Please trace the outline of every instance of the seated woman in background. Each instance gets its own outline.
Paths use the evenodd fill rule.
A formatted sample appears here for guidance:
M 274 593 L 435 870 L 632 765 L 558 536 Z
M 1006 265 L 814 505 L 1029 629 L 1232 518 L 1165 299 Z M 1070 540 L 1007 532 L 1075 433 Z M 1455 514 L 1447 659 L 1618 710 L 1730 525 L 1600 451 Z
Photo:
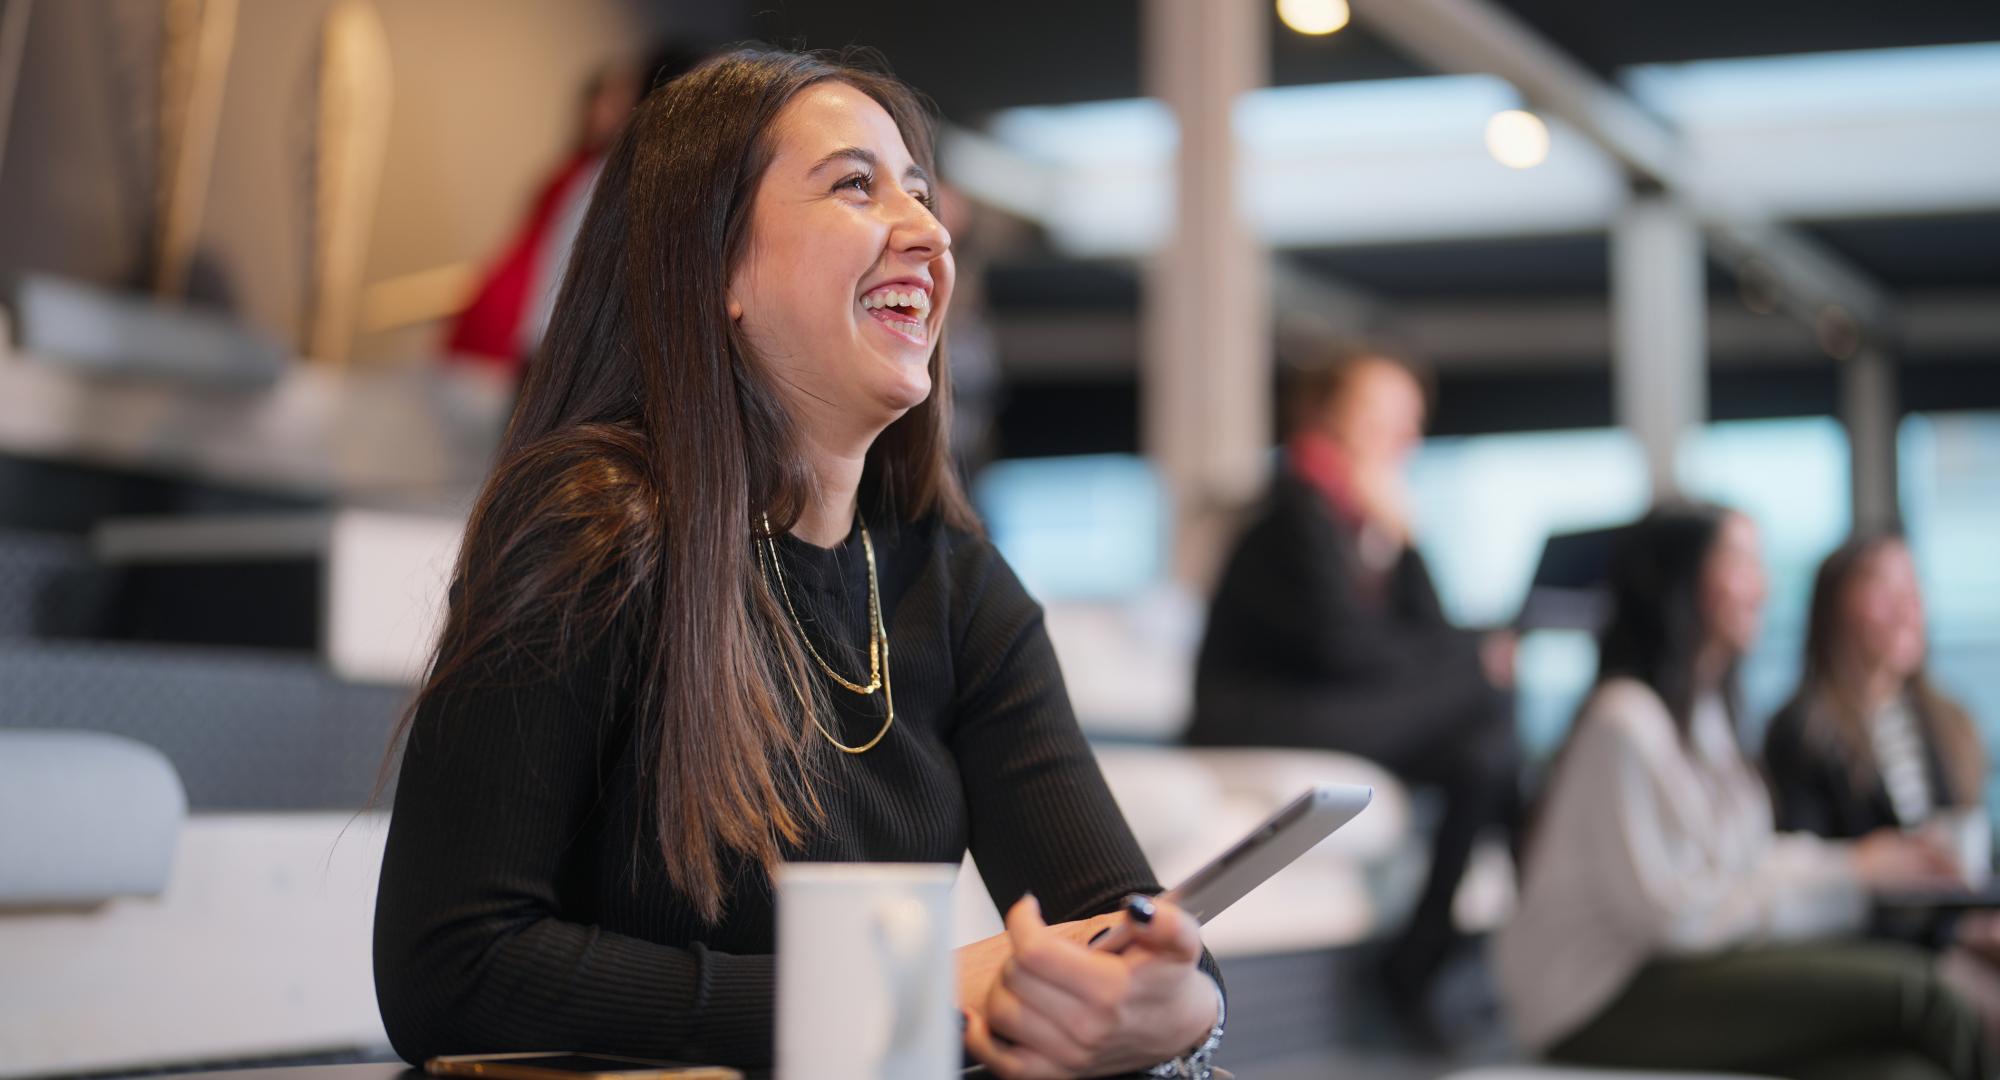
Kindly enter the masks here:
M 776 965 L 773 872 L 780 862 L 959 862 L 969 847 L 997 904 L 1009 906 L 1008 932 L 959 950 L 966 1047 L 1003 1076 L 1073 1076 L 1158 1067 L 1198 1077 L 1220 1034 L 1220 999 L 1193 920 L 1165 903 L 1125 953 L 1091 951 L 1083 944 L 1127 893 L 1159 891 L 1074 721 L 1040 610 L 980 531 L 948 460 L 949 384 L 940 338 L 955 275 L 948 234 L 931 212 L 932 129 L 911 92 L 893 79 L 803 54 L 743 51 L 718 58 L 649 95 L 606 158 L 546 338 L 467 532 L 436 657 L 409 724 L 375 915 L 375 964 L 380 1012 L 397 1051 L 412 1063 L 445 1053 L 572 1049 L 760 1068 L 772 1060 Z
M 1789 1077 L 1984 1080 L 1992 1075 L 1975 1013 L 1938 977 L 1930 954 L 1913 946 L 1853 940 L 1867 918 L 1869 890 L 1934 886 L 1956 879 L 1949 857 L 1932 845 L 1885 830 L 1848 843 L 1775 830 L 1767 790 L 1738 747 L 1734 723 L 1736 666 L 1755 638 L 1765 589 L 1755 527 L 1747 517 L 1718 508 L 1684 505 L 1657 509 L 1622 536 L 1611 567 L 1612 617 L 1600 640 L 1600 673 L 1555 764 L 1528 838 L 1519 912 L 1496 937 L 1495 970 L 1515 1027 L 1528 1046 L 1562 1062 L 1617 1067 L 1733 1070 Z
M 1765 769 L 1773 790 L 1778 827 L 1839 839 L 1857 838 L 1884 829 L 1922 830 L 1954 850 L 1968 874 L 1977 878 L 1990 868 L 1991 852 L 1985 793 L 1987 759 L 1972 719 L 1962 707 L 1932 686 L 1925 671 L 1927 648 L 1923 601 L 1912 554 L 1900 534 L 1881 533 L 1853 538 L 1825 558 L 1815 578 L 1799 691 L 1770 721 L 1764 743 Z M 1982 912 L 1962 919 L 1920 917 L 1876 927 L 1883 933 L 1948 950 L 1940 964 L 1948 980 L 1979 1005 L 1991 1036 L 2000 1032 L 2000 918 Z
M 1766 732 L 1765 755 L 1779 826 L 1834 838 L 1856 838 L 1881 828 L 1921 826 L 1953 811 L 1985 813 L 1985 754 L 1966 710 L 1934 689 L 1925 674 L 1926 645 L 1923 602 L 1911 553 L 1899 535 L 1882 534 L 1852 539 L 1828 556 L 1816 573 L 1799 692 L 1773 718 Z

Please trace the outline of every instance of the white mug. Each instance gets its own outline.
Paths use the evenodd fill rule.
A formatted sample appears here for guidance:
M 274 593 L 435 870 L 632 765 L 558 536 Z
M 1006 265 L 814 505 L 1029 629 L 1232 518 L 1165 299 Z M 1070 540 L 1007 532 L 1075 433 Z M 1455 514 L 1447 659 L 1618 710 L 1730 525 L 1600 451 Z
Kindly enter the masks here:
M 1951 811 L 1947 816 L 1953 850 L 1970 887 L 1976 890 L 1983 890 L 1992 873 L 1992 828 L 1986 807 L 1982 805 Z
M 942 1080 L 960 1072 L 951 894 L 959 867 L 949 864 L 794 863 L 781 866 L 776 878 L 778 975 L 776 1075 L 780 1080 Z

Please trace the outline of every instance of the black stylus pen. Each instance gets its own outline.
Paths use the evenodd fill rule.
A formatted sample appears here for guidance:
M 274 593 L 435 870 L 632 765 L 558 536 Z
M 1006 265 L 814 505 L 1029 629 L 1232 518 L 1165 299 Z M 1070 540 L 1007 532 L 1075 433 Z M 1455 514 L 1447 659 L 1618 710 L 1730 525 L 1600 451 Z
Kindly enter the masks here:
M 1091 948 L 1112 952 L 1122 951 L 1132 940 L 1131 923 L 1148 924 L 1155 918 L 1158 909 L 1154 899 L 1143 894 L 1135 893 L 1127 895 L 1121 903 L 1121 909 L 1130 921 L 1105 928 L 1092 937 L 1089 943 Z

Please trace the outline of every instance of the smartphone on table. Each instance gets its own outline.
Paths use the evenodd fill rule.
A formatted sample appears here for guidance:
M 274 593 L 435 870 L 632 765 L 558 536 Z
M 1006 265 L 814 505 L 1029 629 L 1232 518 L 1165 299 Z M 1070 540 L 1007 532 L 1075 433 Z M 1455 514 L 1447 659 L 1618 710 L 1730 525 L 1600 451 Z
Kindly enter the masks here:
M 476 1077 L 488 1080 L 744 1080 L 744 1074 L 733 1068 L 564 1051 L 440 1056 L 427 1061 L 425 1071 L 435 1076 Z

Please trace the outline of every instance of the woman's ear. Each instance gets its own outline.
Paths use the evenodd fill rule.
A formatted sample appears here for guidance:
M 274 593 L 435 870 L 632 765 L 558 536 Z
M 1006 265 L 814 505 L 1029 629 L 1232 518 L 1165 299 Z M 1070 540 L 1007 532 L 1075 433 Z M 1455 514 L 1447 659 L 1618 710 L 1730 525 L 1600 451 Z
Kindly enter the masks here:
M 742 303 L 731 293 L 726 293 L 726 311 L 731 321 L 739 321 L 743 318 L 744 310 Z

